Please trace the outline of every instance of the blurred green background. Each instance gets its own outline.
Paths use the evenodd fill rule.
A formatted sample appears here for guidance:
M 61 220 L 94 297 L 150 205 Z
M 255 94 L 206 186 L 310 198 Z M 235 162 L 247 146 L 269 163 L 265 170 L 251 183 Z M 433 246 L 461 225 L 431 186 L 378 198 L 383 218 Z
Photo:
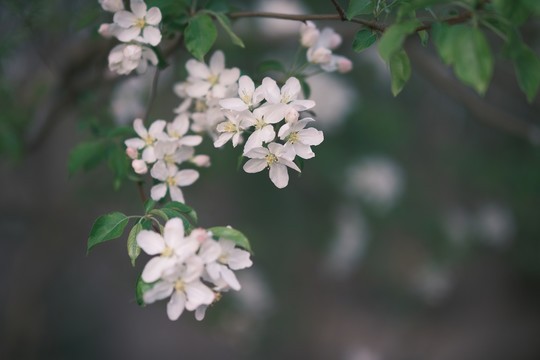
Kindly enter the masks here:
M 188 312 L 175 322 L 168 321 L 163 302 L 140 309 L 134 301 L 134 283 L 147 258 L 143 254 L 133 270 L 126 252 L 125 237 L 99 246 L 86 257 L 86 242 L 93 220 L 110 211 L 139 214 L 143 211 L 135 184 L 127 181 L 119 191 L 113 191 L 113 176 L 106 166 L 67 178 L 68 151 L 81 141 L 91 139 L 97 124 L 129 123 L 144 112 L 152 76 L 116 78 L 105 72 L 108 52 L 116 42 L 99 37 L 97 26 L 112 19 L 95 1 L 5 1 L 0 4 L 0 157 L 0 359 L 217 359 L 291 359 L 398 360 L 449 359 L 529 360 L 540 359 L 540 214 L 535 208 L 540 202 L 540 100 L 528 104 L 518 88 L 511 64 L 499 56 L 491 86 L 483 99 L 458 81 L 436 56 L 433 46 L 421 47 L 415 39 L 406 44 L 413 68 L 412 78 L 398 98 L 391 96 L 389 72 L 374 48 L 357 54 L 350 49 L 357 25 L 318 21 L 318 27 L 333 26 L 344 38 L 336 53 L 352 58 L 355 69 L 347 74 L 321 74 L 310 79 L 317 127 L 325 132 L 325 141 L 315 149 L 316 158 L 306 161 L 301 177 L 292 174 L 288 188 L 276 190 L 265 173 L 247 174 L 236 168 L 239 151 L 228 145 L 216 151 L 207 138 L 198 152 L 211 155 L 212 167 L 201 170 L 201 179 L 185 190 L 186 202 L 197 210 L 202 226 L 232 225 L 246 234 L 255 252 L 253 268 L 237 273 L 244 289 L 237 293 L 227 293 L 200 323 Z M 239 19 L 233 26 L 247 48 L 234 47 L 222 31 L 214 48 L 225 51 L 227 65 L 256 78 L 259 63 L 270 58 L 290 62 L 297 50 L 299 23 L 274 20 Z M 171 66 L 162 73 L 150 118 L 173 120 L 173 109 L 181 102 L 172 91 L 174 83 L 184 80 L 187 52 L 181 47 L 168 59 Z M 262 1 L 236 3 L 239 8 L 291 13 L 334 13 L 331 1 Z M 540 54 L 540 21 L 532 19 L 522 27 L 525 42 Z M 501 50 L 500 42 L 490 38 L 493 51 Z

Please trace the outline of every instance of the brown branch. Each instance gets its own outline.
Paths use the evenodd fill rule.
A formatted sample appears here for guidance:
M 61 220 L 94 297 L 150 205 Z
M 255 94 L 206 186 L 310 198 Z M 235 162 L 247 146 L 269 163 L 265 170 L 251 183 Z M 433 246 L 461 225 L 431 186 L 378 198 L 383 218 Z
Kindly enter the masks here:
M 138 181 L 137 184 L 138 191 L 140 196 L 143 203 L 144 204 L 147 200 L 147 198 L 144 192 L 143 186 L 141 181 Z
M 338 0 L 331 0 L 335 7 L 337 11 L 340 16 L 342 21 L 347 21 L 347 18 L 346 14 L 344 10 L 341 6 L 337 1 Z
M 278 19 L 300 21 L 304 22 L 310 20 L 337 20 L 341 21 L 343 20 L 340 15 L 336 14 L 319 14 L 301 15 L 287 14 L 268 12 L 260 12 L 256 11 L 254 12 L 236 12 L 228 14 L 231 19 L 240 18 L 257 17 L 274 18 Z M 354 18 L 346 21 L 357 23 L 362 25 L 373 30 L 383 32 L 387 29 L 387 25 L 373 21 L 366 20 L 362 19 Z

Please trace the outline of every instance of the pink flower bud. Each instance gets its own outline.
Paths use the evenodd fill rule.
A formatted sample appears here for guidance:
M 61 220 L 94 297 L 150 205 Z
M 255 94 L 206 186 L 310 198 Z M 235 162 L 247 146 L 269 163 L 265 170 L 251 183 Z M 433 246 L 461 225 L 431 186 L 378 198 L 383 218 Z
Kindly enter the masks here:
M 98 33 L 104 37 L 106 38 L 110 38 L 114 36 L 116 28 L 117 27 L 113 24 L 107 24 L 103 23 L 105 24 L 101 24 L 98 30 Z
M 208 155 L 195 155 L 191 160 L 192 163 L 199 167 L 208 167 L 211 165 L 210 158 Z
M 352 66 L 352 61 L 347 58 L 343 57 L 339 59 L 337 65 L 339 74 L 340 73 L 346 73 L 352 70 L 353 64 Z
M 133 147 L 127 147 L 126 150 L 126 154 L 133 160 L 137 159 L 138 157 L 138 150 Z
M 312 47 L 317 41 L 319 37 L 320 33 L 318 29 L 316 27 L 313 22 L 307 20 L 306 24 L 303 24 L 300 29 L 301 39 L 300 41 L 302 46 L 307 47 Z
M 328 48 L 330 49 L 334 49 L 338 47 L 342 42 L 342 37 L 337 33 L 333 33 L 328 39 Z
M 291 122 L 295 122 L 297 121 L 300 113 L 291 106 L 288 110 L 285 115 L 285 120 L 290 123 Z
M 132 165 L 132 166 L 134 170 L 137 174 L 143 174 L 147 173 L 148 169 L 146 162 L 143 160 L 133 160 Z
M 193 239 L 195 239 L 201 244 L 206 241 L 208 237 L 208 231 L 202 228 L 197 228 L 193 230 L 192 231 L 190 235 Z
M 308 60 L 316 64 L 325 64 L 330 62 L 331 60 L 332 52 L 328 49 L 321 47 L 318 48 L 311 52 L 310 57 L 309 54 L 309 50 L 308 53 Z

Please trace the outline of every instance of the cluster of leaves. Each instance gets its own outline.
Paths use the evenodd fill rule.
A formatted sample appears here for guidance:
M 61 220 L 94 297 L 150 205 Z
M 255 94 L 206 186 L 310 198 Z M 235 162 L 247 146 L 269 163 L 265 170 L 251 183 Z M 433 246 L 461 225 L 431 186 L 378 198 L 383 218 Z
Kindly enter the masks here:
M 378 47 L 379 54 L 389 64 L 392 80 L 392 92 L 396 95 L 401 91 L 410 76 L 411 68 L 408 56 L 403 47 L 405 39 L 410 35 L 417 33 L 425 46 L 431 33 L 431 38 L 437 49 L 439 56 L 445 64 L 453 66 L 457 78 L 465 84 L 469 85 L 482 95 L 486 92 L 492 76 L 494 65 L 494 58 L 485 29 L 500 37 L 505 43 L 503 55 L 513 62 L 518 83 L 530 103 L 535 96 L 540 84 L 540 60 L 522 40 L 518 27 L 527 21 L 532 14 L 540 15 L 540 3 L 534 0 L 479 0 L 455 1 L 433 0 L 388 1 L 364 0 L 351 0 L 348 11 L 349 19 L 361 15 L 367 15 L 377 19 L 382 15 L 395 18 L 394 22 L 380 36 Z M 353 46 L 354 50 L 359 52 L 369 47 L 377 41 L 378 35 L 371 30 L 363 29 L 356 34 Z M 419 21 L 420 17 L 426 15 L 432 18 L 427 22 Z

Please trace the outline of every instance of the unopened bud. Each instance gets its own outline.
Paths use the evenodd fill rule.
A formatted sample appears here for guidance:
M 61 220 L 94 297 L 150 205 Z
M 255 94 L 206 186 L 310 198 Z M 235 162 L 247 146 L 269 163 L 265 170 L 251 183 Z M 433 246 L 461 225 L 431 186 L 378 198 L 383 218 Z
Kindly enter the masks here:
M 347 58 L 343 57 L 339 59 L 337 63 L 338 71 L 340 73 L 346 73 L 352 70 L 353 64 L 352 66 L 352 61 Z
M 318 47 L 315 51 L 311 52 L 311 57 L 310 61 L 317 64 L 326 64 L 330 62 L 331 60 L 332 52 L 328 49 L 322 47 Z
M 300 31 L 301 37 L 300 41 L 302 46 L 307 47 L 312 47 L 317 41 L 319 37 L 320 33 L 318 29 L 316 27 L 313 22 L 307 20 L 306 24 L 302 24 Z
M 193 230 L 192 231 L 190 235 L 191 238 L 195 239 L 201 244 L 206 241 L 208 237 L 208 231 L 202 228 L 197 228 Z
M 191 160 L 192 163 L 199 167 L 208 167 L 211 165 L 210 158 L 208 155 L 195 155 Z
M 296 110 L 291 106 L 288 110 L 285 115 L 285 120 L 290 123 L 292 122 L 296 122 L 298 120 L 299 116 L 299 112 Z
M 147 173 L 148 169 L 146 162 L 143 160 L 133 160 L 132 165 L 132 166 L 134 170 L 137 174 L 143 174 Z
M 130 158 L 134 160 L 138 158 L 138 150 L 136 148 L 132 147 L 127 147 L 126 149 L 126 153 L 128 156 Z

